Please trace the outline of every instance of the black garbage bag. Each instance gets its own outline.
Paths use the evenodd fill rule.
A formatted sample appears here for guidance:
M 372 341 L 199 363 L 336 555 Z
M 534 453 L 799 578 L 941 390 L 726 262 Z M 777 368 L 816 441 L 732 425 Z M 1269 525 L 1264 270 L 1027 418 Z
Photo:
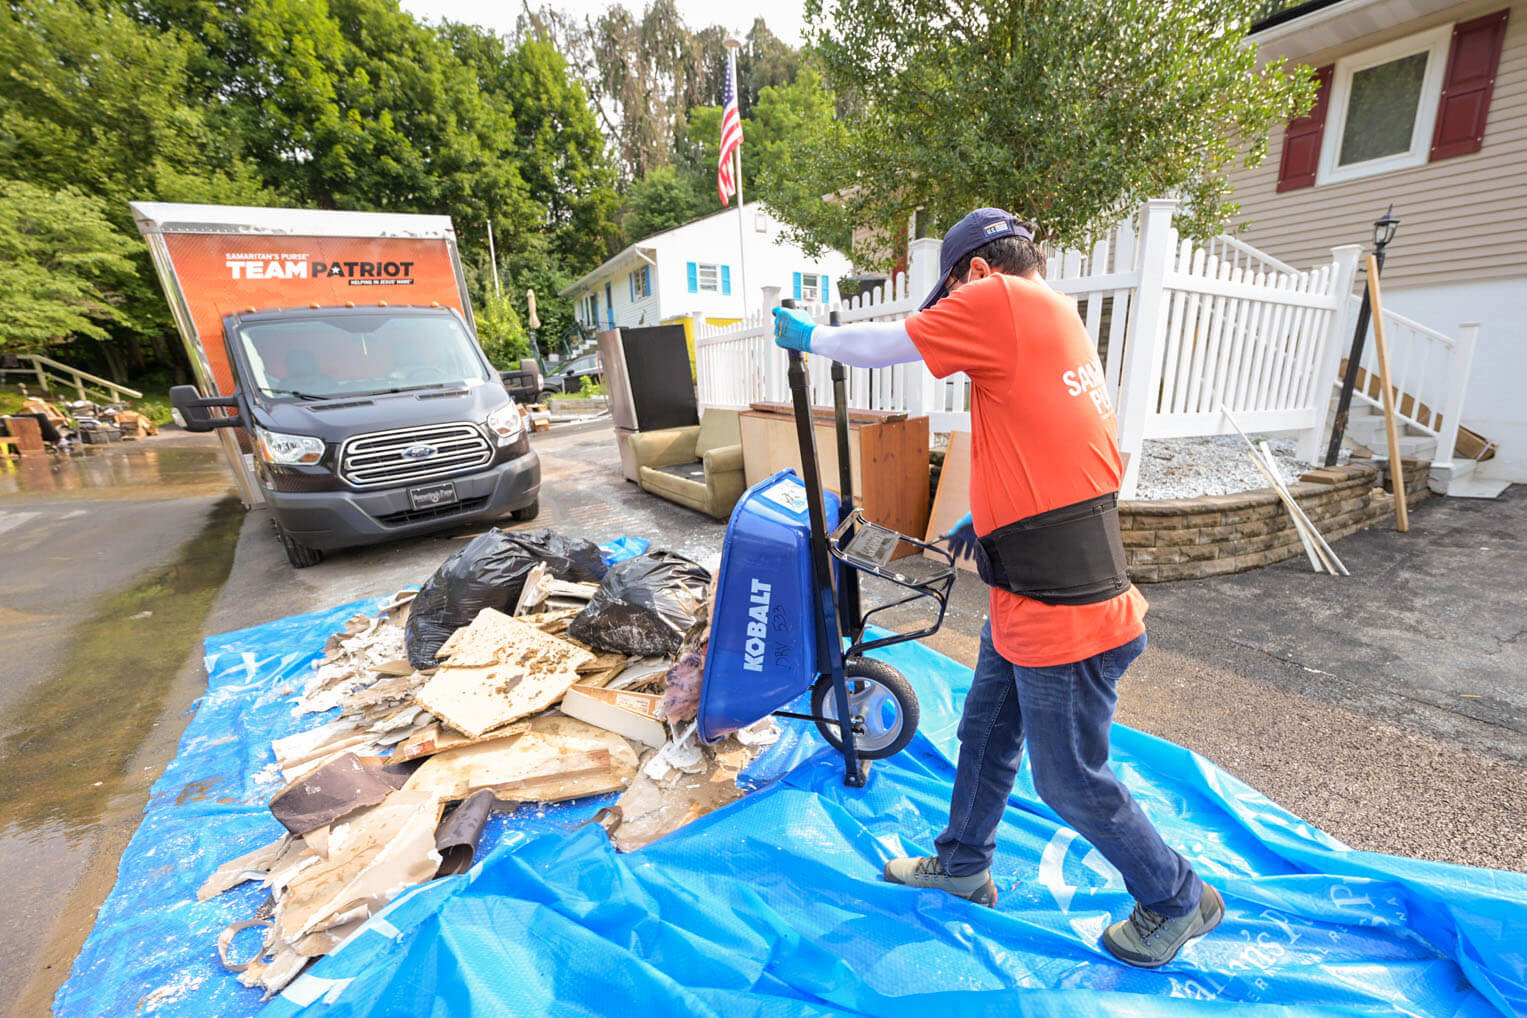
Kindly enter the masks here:
M 686 633 L 705 615 L 712 575 L 699 565 L 672 552 L 657 551 L 612 565 L 588 606 L 570 624 L 567 635 L 602 651 L 639 655 L 669 655 L 677 652 Z
M 494 529 L 473 539 L 444 562 L 426 582 L 413 602 L 404 635 L 409 663 L 417 669 L 435 667 L 435 654 L 454 631 L 470 623 L 484 607 L 512 613 L 531 569 L 542 562 L 557 579 L 578 582 L 598 582 L 606 572 L 598 547 L 587 540 L 568 537 L 549 530 L 525 532 Z

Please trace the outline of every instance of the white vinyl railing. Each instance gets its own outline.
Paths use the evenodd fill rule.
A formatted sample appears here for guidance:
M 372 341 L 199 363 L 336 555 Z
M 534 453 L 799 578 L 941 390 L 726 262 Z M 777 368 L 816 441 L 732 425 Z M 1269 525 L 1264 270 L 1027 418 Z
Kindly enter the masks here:
M 1303 272 L 1226 235 L 1199 245 L 1179 236 L 1171 223 L 1176 200 L 1151 200 L 1089 248 L 1048 252 L 1046 281 L 1054 290 L 1071 296 L 1100 359 L 1110 396 L 1117 407 L 1120 449 L 1129 456 L 1122 492 L 1131 497 L 1145 439 L 1223 434 L 1233 429 L 1220 410 L 1223 404 L 1245 430 L 1296 434 L 1301 459 L 1316 459 L 1331 409 L 1327 382 L 1335 378 L 1353 319 L 1352 290 L 1360 249 L 1356 244 L 1333 248 L 1330 261 Z M 694 325 L 700 406 L 744 408 L 754 402 L 787 402 L 786 359 L 772 344 L 772 315 L 767 309 L 734 326 Z M 963 374 L 936 381 L 921 362 L 878 370 L 850 369 L 849 402 L 855 409 L 888 410 L 928 417 L 932 431 L 969 430 L 970 386 Z M 1429 378 L 1434 386 L 1399 390 L 1415 396 L 1413 413 L 1441 406 L 1441 420 L 1430 425 L 1455 431 L 1474 334 L 1467 331 L 1457 342 L 1386 312 L 1399 341 L 1390 340 L 1416 383 Z M 822 323 L 836 310 L 841 322 L 902 319 L 912 312 L 938 279 L 939 240 L 920 238 L 909 244 L 908 270 L 881 287 L 833 306 L 809 305 L 805 310 Z M 831 403 L 830 362 L 816 357 L 809 360 L 813 404 Z M 1445 368 L 1428 366 L 1424 355 L 1444 351 Z
M 1455 339 L 1385 308 L 1383 316 L 1395 415 L 1409 427 L 1438 440 L 1433 462 L 1439 466 L 1450 463 L 1454 455 L 1463 396 L 1470 371 L 1478 328 L 1477 322 L 1461 324 Z M 1358 363 L 1364 374 L 1354 392 L 1354 400 L 1383 410 L 1375 343 L 1369 340 Z M 1351 314 L 1355 315 L 1362 299 L 1354 295 L 1349 297 Z M 1332 383 L 1340 387 L 1339 378 Z

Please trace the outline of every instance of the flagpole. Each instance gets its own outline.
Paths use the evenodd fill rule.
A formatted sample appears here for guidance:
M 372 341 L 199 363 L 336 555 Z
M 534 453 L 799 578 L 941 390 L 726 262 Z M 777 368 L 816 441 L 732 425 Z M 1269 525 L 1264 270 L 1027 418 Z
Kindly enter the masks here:
M 749 309 L 745 244 L 746 237 L 742 175 L 741 144 L 738 144 L 734 154 L 735 178 L 739 235 L 739 281 L 742 298 L 744 321 L 749 316 Z M 740 117 L 740 85 L 736 72 L 736 53 L 741 44 L 739 40 L 731 37 L 723 42 L 728 51 L 729 70 L 731 78 L 737 90 L 736 100 L 738 104 Z

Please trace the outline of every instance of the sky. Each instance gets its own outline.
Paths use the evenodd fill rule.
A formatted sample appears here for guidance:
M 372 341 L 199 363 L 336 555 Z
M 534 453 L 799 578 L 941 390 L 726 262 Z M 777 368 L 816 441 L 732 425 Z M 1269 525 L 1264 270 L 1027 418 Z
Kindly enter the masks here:
M 685 23 L 693 29 L 719 23 L 731 28 L 740 36 L 750 27 L 756 17 L 762 16 L 773 33 L 787 43 L 797 46 L 802 44 L 802 4 L 797 0 L 732 0 L 722 6 L 711 0 L 676 0 L 676 5 Z M 446 18 L 454 21 L 481 25 L 502 33 L 511 31 L 522 8 L 520 4 L 501 0 L 401 0 L 402 7 L 422 19 L 434 21 Z M 532 7 L 552 6 L 580 16 L 596 15 L 614 4 L 614 0 L 532 0 Z M 639 15 L 645 5 L 641 0 L 621 0 L 621 4 Z

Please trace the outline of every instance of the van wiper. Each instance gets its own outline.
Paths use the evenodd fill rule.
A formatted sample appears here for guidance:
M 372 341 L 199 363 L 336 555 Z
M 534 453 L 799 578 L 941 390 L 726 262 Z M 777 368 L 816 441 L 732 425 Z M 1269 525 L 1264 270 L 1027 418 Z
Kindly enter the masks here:
M 311 394 L 294 390 L 286 389 L 272 389 L 267 391 L 272 395 L 288 395 L 296 397 L 300 399 L 311 401 L 322 401 L 340 398 L 339 394 L 329 395 L 323 395 Z
M 402 386 L 353 394 L 360 396 L 368 396 L 388 394 L 394 394 L 411 391 L 446 388 L 450 386 L 464 383 L 430 383 L 408 386 Z

